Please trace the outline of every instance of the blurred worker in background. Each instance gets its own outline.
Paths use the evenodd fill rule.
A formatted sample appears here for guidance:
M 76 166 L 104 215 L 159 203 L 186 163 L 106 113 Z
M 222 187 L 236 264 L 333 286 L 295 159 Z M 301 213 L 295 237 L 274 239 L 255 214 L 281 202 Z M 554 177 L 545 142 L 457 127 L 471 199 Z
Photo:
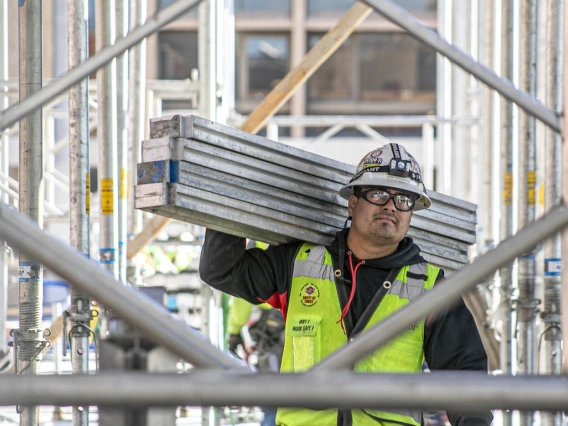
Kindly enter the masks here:
M 253 367 L 260 372 L 278 372 L 281 363 L 284 341 L 284 323 L 281 312 L 274 309 L 267 303 L 261 304 L 257 308 L 245 300 L 232 296 L 229 302 L 229 308 L 227 320 L 227 338 L 229 350 L 239 356 L 238 347 L 242 346 L 244 354 L 241 356 Z M 275 426 L 276 408 L 268 407 L 261 407 L 263 414 L 262 426 Z M 265 249 L 269 246 L 263 243 L 250 240 L 247 245 L 248 248 L 258 248 Z
M 301 242 L 270 246 L 267 250 L 245 249 L 245 239 L 207 229 L 200 262 L 201 279 L 215 288 L 257 304 L 265 302 L 282 311 L 286 324 L 284 350 L 281 368 L 282 372 L 300 372 L 311 368 L 318 362 L 346 344 L 352 338 L 365 338 L 365 331 L 419 297 L 443 278 L 443 270 L 428 263 L 421 257 L 419 248 L 407 235 L 413 211 L 430 207 L 431 201 L 422 182 L 420 166 L 404 147 L 397 144 L 388 144 L 367 154 L 361 161 L 354 176 L 338 193 L 348 201 L 348 219 L 343 230 L 338 231 L 332 243 L 325 247 L 305 242 Z M 431 370 L 472 370 L 487 371 L 487 358 L 472 316 L 462 301 L 455 306 L 441 308 L 426 320 L 420 322 L 355 365 L 355 372 L 404 373 L 421 373 L 424 358 Z M 421 425 L 423 415 L 419 410 L 367 409 L 342 409 L 312 410 L 297 408 L 279 408 L 276 424 L 290 426 L 307 425 L 381 425 L 386 424 Z M 446 412 L 452 426 L 488 426 L 492 420 L 491 411 L 468 412 L 455 410 Z

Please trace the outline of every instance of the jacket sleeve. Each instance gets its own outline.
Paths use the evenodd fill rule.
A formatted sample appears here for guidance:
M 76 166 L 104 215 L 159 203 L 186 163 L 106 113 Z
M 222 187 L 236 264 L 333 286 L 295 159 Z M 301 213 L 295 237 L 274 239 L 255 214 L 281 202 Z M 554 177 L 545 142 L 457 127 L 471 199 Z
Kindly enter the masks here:
M 287 301 L 288 286 L 291 280 L 293 260 L 299 247 L 299 243 L 284 244 L 277 246 L 270 245 L 266 250 L 259 248 L 246 249 L 246 239 L 207 229 L 200 259 L 199 271 L 201 279 L 213 288 L 246 300 L 254 304 L 266 302 L 272 306 L 285 312 Z
M 424 344 L 425 358 L 430 370 L 466 370 L 487 372 L 487 356 L 472 315 L 462 299 L 458 304 L 443 309 L 437 313 L 426 323 Z M 447 411 L 448 418 L 452 426 L 486 426 L 491 424 L 493 416 L 490 410 L 476 412 L 468 411 Z M 441 271 L 437 283 L 443 279 L 443 271 Z

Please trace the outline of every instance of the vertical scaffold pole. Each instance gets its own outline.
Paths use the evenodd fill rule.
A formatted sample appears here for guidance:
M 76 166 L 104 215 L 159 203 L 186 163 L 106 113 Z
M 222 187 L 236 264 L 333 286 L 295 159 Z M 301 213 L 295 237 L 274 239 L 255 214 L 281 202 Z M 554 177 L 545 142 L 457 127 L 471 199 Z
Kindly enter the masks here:
M 564 116 L 562 132 L 563 139 L 562 150 L 562 198 L 564 203 L 568 203 L 568 121 L 566 117 L 565 107 L 568 103 L 567 97 L 568 93 L 567 87 L 568 83 L 568 49 L 563 48 L 562 51 L 563 64 L 562 68 L 563 76 L 563 96 L 563 106 Z M 561 269 L 564 273 L 562 274 L 561 305 L 562 318 L 561 323 L 564 346 L 563 351 L 563 373 L 568 376 L 568 351 L 566 347 L 568 340 L 568 274 L 565 272 L 568 271 L 568 256 L 562 256 Z M 565 228 L 562 233 L 562 253 L 568 253 L 568 229 Z M 562 30 L 563 38 L 563 46 L 566 46 L 568 42 L 568 26 L 564 25 Z M 562 15 L 564 23 L 568 17 L 568 7 L 564 7 Z
M 459 120 L 453 124 L 451 135 L 451 152 L 450 163 L 443 163 L 443 169 L 449 168 L 451 184 L 451 195 L 457 195 L 465 200 L 472 201 L 469 189 L 469 161 L 460 164 L 460 158 L 471 158 L 471 142 L 470 133 L 463 121 L 468 114 L 469 81 L 470 77 L 461 67 L 451 64 L 451 116 Z M 450 18 L 452 26 L 452 41 L 454 45 L 469 53 L 468 41 L 470 16 L 466 0 L 452 0 L 451 10 L 452 14 Z
M 117 107 L 117 147 L 118 205 L 117 211 L 118 233 L 118 265 L 119 281 L 126 283 L 127 266 L 126 249 L 128 230 L 128 126 L 128 109 L 129 105 L 128 98 L 128 51 L 116 57 Z M 117 38 L 123 38 L 128 32 L 128 4 L 129 0 L 116 0 L 116 30 Z
M 501 234 L 499 239 L 503 240 L 513 235 L 513 104 L 508 100 L 501 98 L 501 144 L 502 202 Z M 513 350 L 513 323 L 512 317 L 513 277 L 513 266 L 509 265 L 500 269 L 500 280 L 501 284 L 500 291 L 500 310 L 502 323 L 501 338 L 501 369 L 504 374 L 512 374 Z M 514 52 L 513 27 L 514 23 L 514 0 L 502 0 L 502 29 L 501 75 L 509 80 L 513 80 L 514 60 L 513 62 Z M 503 426 L 512 426 L 512 416 L 510 412 L 503 412 Z
M 0 98 L 0 109 L 5 110 L 8 108 L 9 104 L 7 81 L 9 76 L 8 71 L 8 2 L 0 2 Z M 8 257 L 7 252 L 8 248 L 5 241 L 0 240 L 0 332 L 5 333 L 7 322 L 7 298 L 8 276 Z M 0 171 L 6 175 L 9 173 L 8 150 L 9 141 L 8 128 L 4 131 L 0 132 Z M 2 369 L 9 360 L 9 352 L 6 339 L 0 339 L 0 369 Z M 9 195 L 4 191 L 0 198 L 3 203 L 9 204 Z
M 563 133 L 562 158 L 562 200 L 566 203 L 568 199 L 568 143 L 567 139 L 568 131 L 568 120 L 564 120 L 562 132 Z M 568 342 L 568 308 L 568 273 L 562 275 L 561 303 L 562 321 L 562 332 L 563 342 Z M 565 111 L 564 105 L 568 105 L 568 100 L 565 98 L 568 94 L 567 85 L 568 87 L 568 49 L 563 49 L 562 55 L 563 61 L 563 111 Z M 568 252 L 568 229 L 565 228 L 562 233 L 562 253 Z M 568 351 L 564 346 L 563 351 L 563 374 L 568 376 Z M 563 46 L 568 45 L 568 26 L 564 26 L 563 31 Z M 568 271 L 568 256 L 563 256 L 561 270 Z M 568 18 L 568 7 L 565 7 L 562 15 L 564 20 Z
M 118 249 L 118 227 L 116 210 L 117 202 L 117 150 L 116 141 L 117 137 L 116 104 L 116 61 L 114 60 L 107 65 L 99 69 L 97 73 L 98 93 L 98 124 L 97 135 L 99 147 L 99 154 L 98 177 L 100 200 L 99 222 L 100 226 L 100 233 L 99 252 L 101 265 L 106 268 L 118 279 L 117 253 Z M 96 5 L 96 45 L 98 51 L 113 44 L 115 40 L 115 0 L 99 0 Z M 101 337 L 105 338 L 108 332 L 109 311 L 101 316 Z
M 211 120 L 216 121 L 217 117 L 217 103 L 216 99 L 217 85 L 217 45 L 216 41 L 217 5 L 219 0 L 204 0 L 199 7 L 199 25 L 198 38 L 200 94 L 200 101 L 199 109 L 203 117 Z
M 141 142 L 144 138 L 145 111 L 144 107 L 146 103 L 145 96 L 146 62 L 146 39 L 129 49 L 129 118 L 130 118 L 128 135 L 129 141 L 129 145 L 132 155 L 129 187 L 132 187 L 132 182 L 135 182 L 135 176 L 136 164 L 141 163 Z M 146 18 L 147 8 L 145 0 L 131 0 L 130 9 L 130 29 L 134 28 L 145 22 Z M 134 209 L 133 199 L 131 197 L 131 224 L 129 230 L 129 235 L 137 235 L 142 231 L 143 225 L 143 214 L 141 210 Z M 127 274 L 129 283 L 135 285 L 139 284 L 140 274 L 135 260 L 131 259 L 128 263 Z
M 481 157 L 483 164 L 482 189 L 479 201 L 483 204 L 484 209 L 481 213 L 482 227 L 482 233 L 479 237 L 480 248 L 479 252 L 484 253 L 494 247 L 495 243 L 495 236 L 493 232 L 493 165 L 494 159 L 492 154 L 495 141 L 493 137 L 494 112 L 493 107 L 493 101 L 494 91 L 482 85 L 480 90 L 483 92 L 483 147 L 481 147 Z M 480 56 L 482 60 L 488 67 L 493 68 L 493 46 L 495 34 L 494 15 L 494 8 L 492 0 L 481 0 L 479 5 L 481 16 L 479 22 L 479 42 Z M 490 283 L 494 281 L 494 274 L 486 280 Z
M 452 114 L 452 64 L 448 59 L 437 53 L 437 115 L 447 119 L 451 118 Z M 440 192 L 451 195 L 452 187 L 451 183 L 452 179 L 452 124 L 447 123 L 439 126 L 439 130 L 440 134 L 439 138 L 442 146 L 442 161 L 439 167 L 441 171 Z M 437 6 L 438 30 L 443 37 L 449 42 L 453 42 L 452 31 L 452 1 L 448 0 L 437 0 Z
M 90 179 L 88 77 L 69 90 L 69 119 L 70 189 L 70 244 L 87 257 L 90 257 Z M 72 285 L 70 310 L 68 314 L 71 325 L 69 333 L 70 337 L 70 352 L 73 374 L 89 374 L 89 324 L 92 317 L 91 312 L 91 300 L 89 295 Z M 68 4 L 68 27 L 69 69 L 76 67 L 82 62 L 88 59 L 88 5 L 86 0 L 71 0 Z M 88 407 L 73 407 L 73 426 L 86 426 L 89 422 L 89 412 Z
M 545 373 L 558 375 L 562 374 L 561 292 L 561 271 L 562 243 L 561 234 L 559 233 L 545 241 L 544 276 L 544 309 L 542 315 L 544 326 Z M 548 0 L 547 24 L 547 105 L 561 115 L 563 106 L 562 102 L 563 90 L 562 82 L 563 52 L 562 38 L 563 24 L 563 0 Z M 545 207 L 547 211 L 562 202 L 562 135 L 547 128 L 546 136 Z M 541 413 L 544 426 L 562 426 L 562 412 L 555 413 Z
M 21 374 L 37 374 L 40 353 L 45 343 L 42 326 L 43 276 L 43 265 L 22 254 L 19 259 L 19 329 L 13 332 L 15 349 L 17 354 L 16 373 Z M 42 109 L 38 108 L 19 122 L 20 141 L 19 202 L 20 212 L 43 227 L 43 202 L 44 198 L 42 128 Z M 42 84 L 42 0 L 29 0 L 19 4 L 19 91 L 20 101 L 41 90 Z M 39 408 L 30 406 L 21 408 L 20 425 L 27 426 L 39 425 Z
M 535 296 L 536 254 L 534 250 L 519 258 L 518 263 L 519 272 L 518 281 L 519 292 L 518 307 L 518 372 L 522 374 L 536 374 L 536 352 L 535 348 L 536 332 L 536 318 L 538 303 Z M 536 120 L 533 116 L 521 111 L 520 120 L 519 179 L 519 229 L 535 220 L 536 212 Z M 521 53 L 520 80 L 521 88 L 531 95 L 536 98 L 537 92 L 537 0 L 522 0 L 521 11 Z M 534 414 L 529 412 L 522 412 L 521 417 L 521 426 L 532 426 Z

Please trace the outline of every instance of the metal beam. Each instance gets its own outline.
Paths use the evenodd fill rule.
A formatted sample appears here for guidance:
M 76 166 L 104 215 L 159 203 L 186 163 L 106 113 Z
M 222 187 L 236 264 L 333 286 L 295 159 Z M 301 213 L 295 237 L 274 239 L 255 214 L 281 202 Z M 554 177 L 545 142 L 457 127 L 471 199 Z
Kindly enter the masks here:
M 344 368 L 348 368 L 412 326 L 428 317 L 442 307 L 451 305 L 460 299 L 464 293 L 483 280 L 502 265 L 506 264 L 535 246 L 539 242 L 568 225 L 568 209 L 564 204 L 553 209 L 541 218 L 522 229 L 514 236 L 503 241 L 493 250 L 481 256 L 473 263 L 460 270 L 454 275 L 423 295 L 419 300 L 406 306 L 377 325 L 362 335 L 354 338 L 345 346 L 336 351 L 313 368 L 314 371 L 330 370 Z
M 136 28 L 129 32 L 127 36 L 101 51 L 82 64 L 71 70 L 61 78 L 46 86 L 40 91 L 4 111 L 0 116 L 0 130 L 3 130 L 45 104 L 97 70 L 107 64 L 113 59 L 172 21 L 202 1 L 203 0 L 178 0 L 158 12 L 143 25 Z
M 564 345 L 563 352 L 563 373 L 568 376 L 568 350 L 566 347 L 568 340 L 568 229 L 566 227 L 562 233 L 562 249 L 561 272 L 562 272 L 561 303 L 560 311 L 561 315 L 561 328 Z M 562 62 L 562 77 L 563 86 L 562 90 L 563 104 L 562 108 L 565 112 L 568 104 L 568 25 L 566 25 L 568 14 L 568 7 L 564 7 L 563 14 L 563 19 Z M 568 120 L 564 120 L 563 125 L 564 125 L 562 133 L 563 138 L 562 149 L 562 200 L 568 200 Z
M 0 236 L 14 247 L 20 250 L 36 261 L 40 261 L 71 284 L 88 293 L 106 308 L 111 309 L 131 325 L 147 335 L 149 339 L 165 347 L 196 367 L 209 368 L 232 368 L 248 370 L 245 366 L 235 358 L 218 350 L 203 336 L 181 322 L 173 319 L 167 310 L 131 288 L 126 287 L 116 281 L 110 273 L 60 240 L 45 233 L 27 218 L 21 215 L 4 203 L 0 203 Z M 60 259 L 67 259 L 63 263 Z
M 404 29 L 410 34 L 474 76 L 529 113 L 557 132 L 562 132 L 562 121 L 559 115 L 525 92 L 515 87 L 511 81 L 501 77 L 496 73 L 457 47 L 449 43 L 436 32 L 426 26 L 416 18 L 390 0 L 361 0 L 389 20 Z
M 70 245 L 88 257 L 90 253 L 90 202 L 89 113 L 88 78 L 86 78 L 69 90 L 69 205 Z M 89 323 L 92 317 L 91 299 L 86 293 L 72 286 L 71 291 L 71 302 L 68 311 L 70 322 L 69 344 L 73 349 L 70 354 L 73 374 L 89 373 L 89 338 L 90 334 Z M 69 70 L 88 60 L 88 18 L 87 3 L 82 0 L 70 0 L 68 4 L 68 18 Z M 89 407 L 74 406 L 73 411 L 73 426 L 87 426 L 89 422 Z M 63 345 L 68 344 L 64 338 Z M 54 157 L 53 150 L 50 156 Z
M 357 2 L 341 19 L 306 55 L 297 67 L 289 71 L 287 75 L 280 81 L 264 99 L 250 114 L 240 128 L 249 133 L 256 134 L 266 123 L 282 106 L 329 57 L 371 12 L 370 8 Z M 142 230 L 146 238 L 137 240 L 141 248 L 153 241 L 152 233 Z M 163 228 L 170 222 L 171 218 L 163 218 L 158 225 Z
M 85 376 L 71 375 L 60 375 L 29 377 L 0 376 L 0 405 L 32 404 L 51 405 L 147 406 L 256 406 L 301 407 L 319 409 L 330 407 L 351 408 L 378 408 L 451 409 L 474 410 L 486 409 L 563 410 L 568 409 L 568 379 L 560 376 L 490 376 L 477 372 L 440 372 L 428 374 L 361 374 L 348 371 L 314 374 L 241 374 L 218 371 L 198 371 L 188 374 L 168 374 L 116 373 Z M 468 389 L 464 393 L 464 382 Z

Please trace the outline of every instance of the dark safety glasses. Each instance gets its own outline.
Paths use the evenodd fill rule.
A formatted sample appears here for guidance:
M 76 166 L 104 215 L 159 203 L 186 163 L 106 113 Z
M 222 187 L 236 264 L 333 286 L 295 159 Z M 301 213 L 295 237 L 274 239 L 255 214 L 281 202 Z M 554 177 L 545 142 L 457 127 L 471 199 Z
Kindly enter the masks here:
M 415 205 L 415 198 L 402 193 L 394 194 L 389 193 L 387 190 L 380 188 L 373 188 L 361 192 L 358 196 L 363 198 L 370 203 L 381 206 L 386 205 L 392 198 L 395 208 L 401 211 L 412 211 Z

